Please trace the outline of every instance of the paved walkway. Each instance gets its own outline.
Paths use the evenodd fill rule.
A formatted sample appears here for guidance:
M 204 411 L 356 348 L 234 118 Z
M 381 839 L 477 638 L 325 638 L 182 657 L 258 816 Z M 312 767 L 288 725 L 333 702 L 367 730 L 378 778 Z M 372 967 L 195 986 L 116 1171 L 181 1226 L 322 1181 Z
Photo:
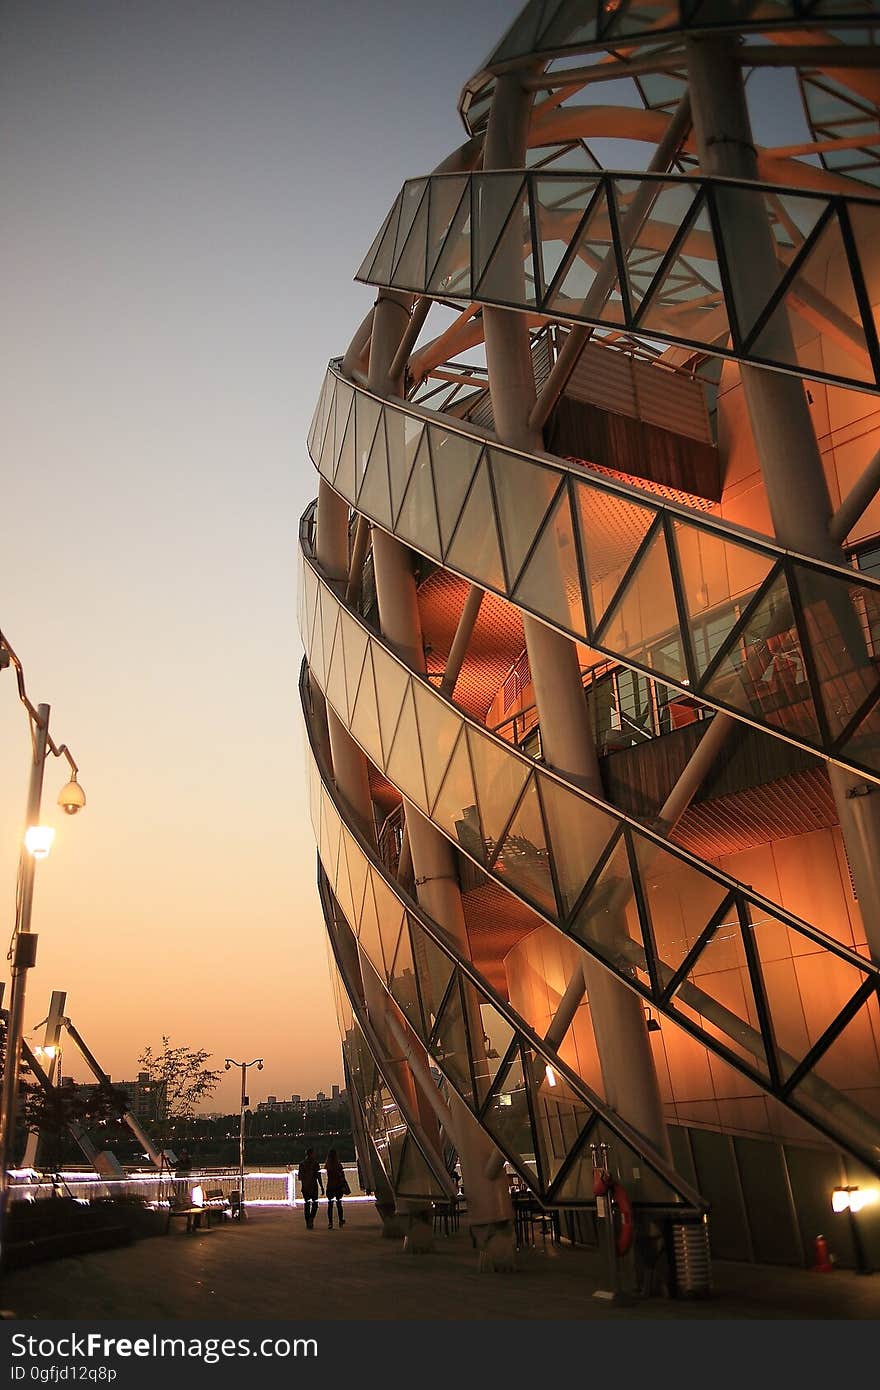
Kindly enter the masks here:
M 406 1255 L 398 1242 L 381 1240 L 373 1203 L 348 1203 L 346 1227 L 329 1231 L 320 1221 L 307 1232 L 300 1209 L 252 1208 L 245 1223 L 228 1223 L 189 1235 L 182 1231 L 78 1258 L 43 1263 L 12 1273 L 4 1283 L 2 1305 L 23 1319 L 194 1318 L 369 1319 L 399 1320 L 614 1319 L 880 1319 L 880 1273 L 864 1278 L 842 1270 L 822 1276 L 802 1270 L 717 1262 L 714 1268 L 715 1296 L 703 1301 L 651 1299 L 630 1307 L 611 1306 L 591 1295 L 605 1284 L 601 1257 L 592 1251 L 547 1243 L 520 1252 L 515 1275 L 480 1275 L 467 1233 L 437 1238 L 435 1254 L 419 1256 Z

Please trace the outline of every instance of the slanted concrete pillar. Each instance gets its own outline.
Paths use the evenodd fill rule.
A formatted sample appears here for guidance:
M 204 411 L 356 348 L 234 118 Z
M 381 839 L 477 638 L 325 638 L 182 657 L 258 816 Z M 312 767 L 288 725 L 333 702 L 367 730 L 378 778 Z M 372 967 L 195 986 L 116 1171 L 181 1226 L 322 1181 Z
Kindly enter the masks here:
M 670 1148 L 642 1001 L 598 962 L 590 960 L 584 966 L 584 982 L 588 993 L 607 1102 L 636 1128 L 659 1154 L 671 1162 Z M 523 613 L 523 624 L 541 729 L 542 745 L 547 763 L 589 791 L 604 797 L 574 642 Z M 529 418 L 535 403 L 535 386 L 526 319 L 513 311 L 483 306 L 483 314 L 488 371 L 496 432 L 501 442 L 529 451 L 544 449 L 542 435 L 530 428 Z M 514 74 L 497 79 L 484 150 L 484 170 L 523 167 L 531 97 Z M 603 845 L 587 838 L 577 848 L 588 868 L 595 861 Z M 521 260 L 510 264 L 510 276 L 524 274 Z
M 741 379 L 776 539 L 792 550 L 839 564 L 846 562 L 838 542 L 832 537 L 830 500 L 821 458 L 802 382 L 795 377 L 743 363 Z M 706 174 L 754 180 L 759 176 L 740 63 L 735 59 L 735 40 L 721 35 L 686 39 L 688 70 L 695 134 L 702 172 Z M 880 787 L 830 762 L 829 775 L 871 955 L 880 964 Z M 729 268 L 738 304 L 761 306 L 777 282 L 778 272 L 769 225 L 760 200 L 742 197 L 724 200 L 730 231 L 727 241 L 741 250 Z M 775 337 L 773 354 L 787 361 L 796 361 L 790 330 L 784 318 L 777 314 L 772 331 Z M 842 598 L 839 622 L 845 634 L 851 627 L 853 642 L 860 642 L 856 623 Z
M 471 1232 L 480 1252 L 481 1268 L 503 1270 L 513 1268 L 514 1239 L 511 1202 L 504 1171 L 492 1178 L 485 1176 L 488 1162 L 496 1147 L 466 1106 L 450 1090 L 450 1107 L 455 1127 Z M 406 824 L 419 900 L 428 915 L 447 932 L 452 946 L 467 959 L 470 953 L 453 847 L 411 802 L 405 801 Z M 392 648 L 417 672 L 424 673 L 425 665 L 418 599 L 410 549 L 378 527 L 373 527 L 373 561 L 381 629 Z M 404 297 L 385 292 L 376 303 L 371 344 L 369 378 L 371 389 L 381 392 L 400 391 L 401 381 L 389 379 L 388 370 L 409 322 Z M 481 1047 L 482 1028 L 470 1028 L 474 1047 Z

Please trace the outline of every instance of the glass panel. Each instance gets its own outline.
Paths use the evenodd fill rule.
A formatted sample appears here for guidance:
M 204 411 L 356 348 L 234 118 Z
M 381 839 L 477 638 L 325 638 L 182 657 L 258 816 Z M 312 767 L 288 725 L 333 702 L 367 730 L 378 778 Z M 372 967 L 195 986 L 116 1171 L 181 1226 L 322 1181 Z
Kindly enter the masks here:
M 348 724 L 348 705 L 346 691 L 346 677 L 344 657 L 344 637 L 343 622 L 339 621 L 324 689 L 328 702 L 339 715 L 344 724 Z
M 371 397 L 359 392 L 356 396 L 356 448 L 355 471 L 355 490 L 350 499 L 354 501 L 357 497 L 363 483 L 373 443 L 381 414 L 381 405 Z
M 528 193 L 524 190 L 509 220 L 487 269 L 477 287 L 476 292 L 481 299 L 494 300 L 504 303 L 535 306 L 538 296 L 532 251 L 531 228 Z
M 509 216 L 517 203 L 523 184 L 522 175 L 517 173 L 475 174 L 472 178 L 472 193 L 474 208 L 474 282 L 477 287 Z
M 405 249 L 406 243 L 421 208 L 426 205 L 424 197 L 428 184 L 427 177 L 405 182 L 401 195 L 401 208 L 395 240 L 392 274 L 393 283 L 401 283 L 398 278 L 400 261 Z M 426 236 L 426 222 L 423 230 Z
M 546 1189 L 550 1187 L 594 1112 L 573 1090 L 562 1074 L 531 1048 L 523 1047 L 535 1116 L 542 1187 Z
M 325 664 L 325 672 L 329 670 L 330 662 L 334 648 L 335 637 L 339 616 L 339 607 L 335 598 L 322 584 L 320 598 L 320 618 L 322 633 Z
M 348 860 L 353 910 L 353 916 L 349 921 L 354 934 L 358 935 L 360 928 L 360 922 L 363 905 L 365 888 L 369 872 L 369 863 L 353 839 L 349 846 Z
M 366 472 L 357 502 L 357 509 L 376 521 L 387 529 L 391 529 L 391 508 L 387 459 L 385 424 L 383 416 L 379 421 L 374 442 L 370 454 Z
M 609 620 L 597 637 L 602 646 L 615 653 L 619 653 L 678 682 L 687 680 L 687 671 L 664 533 L 659 528 L 626 585 L 622 596 L 614 606 Z
M 484 460 L 480 465 L 446 558 L 447 565 L 468 576 L 503 592 L 504 578 L 486 464 Z
M 396 955 L 404 921 L 404 911 L 400 902 L 377 870 L 374 867 L 371 871 L 372 882 L 382 944 L 382 953 L 388 973 Z M 382 973 L 385 980 L 386 972 Z
M 414 918 L 409 916 L 413 957 L 425 1021 L 430 1031 L 433 1026 L 451 979 L 454 967 L 453 963 L 428 936 Z
M 728 920 L 720 924 L 671 1000 L 670 1006 L 703 1028 L 708 1035 L 724 1044 L 747 1064 L 768 1076 L 765 1048 L 761 1033 L 738 920 L 728 913 Z
M 625 838 L 621 836 L 584 903 L 578 911 L 569 929 L 573 935 L 615 968 L 646 986 L 650 986 L 641 922 L 632 882 Z
M 326 423 L 329 406 L 332 396 L 332 378 L 329 373 L 324 378 L 308 436 L 308 451 L 313 460 L 318 457 Z
M 549 618 L 554 622 L 580 636 L 586 635 L 580 578 L 569 503 L 566 491 L 562 491 L 543 534 L 534 551 L 516 588 L 514 600 Z
M 384 761 L 379 726 L 375 685 L 371 654 L 369 650 L 366 656 L 357 697 L 349 724 L 351 733 L 375 764 L 381 767 Z
M 397 1169 L 396 1194 L 401 1197 L 442 1199 L 446 1196 L 443 1188 L 434 1176 L 411 1134 L 409 1132 L 405 1139 Z
M 611 603 L 630 564 L 656 516 L 656 511 L 577 481 L 573 487 L 574 503 L 578 521 L 593 624 L 598 625 Z
M 650 290 L 664 257 L 687 217 L 699 192 L 698 186 L 690 183 L 645 179 L 637 181 L 627 180 L 614 180 L 613 185 L 616 197 L 623 254 L 627 269 L 631 304 L 635 313 Z
M 347 707 L 349 711 L 353 708 L 358 690 L 368 643 L 368 635 L 353 618 L 345 614 L 339 629 L 343 643 L 343 652 L 345 660 Z
M 425 253 L 427 253 L 428 231 L 428 200 L 426 195 L 421 202 L 412 230 L 395 269 L 395 284 L 401 289 L 414 289 L 414 291 L 423 291 L 425 283 Z
M 392 747 L 386 761 L 386 769 L 389 779 L 424 812 L 427 813 L 427 801 L 412 690 L 408 688 L 404 699 Z
M 506 1069 L 504 1077 L 482 1116 L 482 1123 L 499 1145 L 518 1165 L 533 1184 L 537 1183 L 537 1172 L 534 1137 L 532 1133 L 525 1076 L 521 1057 L 518 1048 Z
M 378 917 L 373 890 L 377 877 L 374 870 L 371 869 L 366 887 L 358 940 L 367 957 L 381 978 L 385 979 L 385 968 Z
M 616 820 L 573 792 L 566 789 L 548 777 L 539 774 L 540 792 L 557 875 L 561 916 L 567 918 L 610 839 L 617 829 Z
M 664 985 L 679 966 L 728 895 L 726 887 L 670 853 L 654 842 L 633 831 L 632 839 L 639 869 L 643 895 L 648 907 L 657 955 L 659 981 Z M 730 908 L 728 915 L 736 921 L 735 908 Z
M 393 248 L 400 203 L 400 196 L 398 196 L 375 238 L 363 262 L 355 275 L 355 279 L 369 281 L 374 265 L 381 254 L 380 266 L 385 264 L 386 258 L 390 269 L 390 261 Z
M 658 275 L 647 291 L 640 310 L 639 327 L 681 339 L 728 347 L 730 339 L 730 330 L 722 291 L 713 231 L 707 209 L 704 204 L 692 221 L 673 258 Z
M 454 298 L 471 298 L 471 233 L 470 196 L 468 191 L 462 199 L 453 219 L 450 230 L 436 263 L 427 288 L 429 293 Z
M 425 1032 L 421 1014 L 409 928 L 405 925 L 401 933 L 396 954 L 389 978 L 389 990 L 409 1022 L 418 1035 L 424 1040 Z
M 880 268 L 876 251 L 880 238 L 880 219 L 876 205 L 849 203 L 848 211 L 860 269 L 868 300 L 872 308 L 875 333 L 880 332 Z M 878 367 L 878 384 L 880 384 L 880 363 Z
M 546 292 L 558 270 L 579 222 L 598 186 L 598 178 L 553 179 L 536 176 L 532 181 L 541 264 L 542 290 Z
M 843 747 L 842 751 L 844 756 L 859 762 L 872 769 L 880 769 L 880 705 L 875 705 L 862 721 L 853 736 Z
M 470 442 L 462 436 L 431 426 L 429 430 L 441 539 L 445 551 L 454 531 L 481 452 L 481 446 Z
M 514 1028 L 489 1000 L 462 974 L 460 982 L 467 1015 L 477 1093 L 477 1104 L 483 1103 L 514 1038 Z
M 528 766 L 505 748 L 499 747 L 473 729 L 468 727 L 467 735 L 487 856 L 491 859 L 498 839 L 508 821 L 529 774 Z
M 456 980 L 435 1024 L 430 1048 L 439 1065 L 464 1099 L 473 1107 L 473 1089 L 461 997 Z
M 818 727 L 800 642 L 794 622 L 792 607 L 784 574 L 779 571 L 705 686 L 706 694 L 793 734 L 818 741 Z
M 560 475 L 551 469 L 539 466 L 517 455 L 497 452 L 489 449 L 490 457 L 507 573 L 507 588 L 512 591 L 527 553 L 545 517 L 560 482 Z
M 791 931 L 787 925 L 758 905 L 750 908 L 751 922 L 750 930 L 756 946 L 778 1052 L 780 1073 L 786 1079 L 810 1049 L 822 1036 L 863 983 L 864 973 L 852 964 Z
M 606 194 L 604 188 L 598 195 L 588 217 L 587 225 L 578 237 L 576 253 L 548 301 L 547 308 L 561 316 L 579 317 L 620 325 L 624 323 L 624 318 Z
M 674 519 L 673 524 L 685 605 L 691 621 L 690 628 L 698 673 L 703 671 L 729 636 L 741 613 L 770 572 L 774 560 L 752 548 L 729 542 L 708 530 Z
M 320 457 L 318 464 L 319 471 L 324 478 L 332 479 L 335 470 L 336 456 L 335 452 L 336 426 L 336 400 L 338 393 L 338 381 L 333 377 L 332 382 L 332 398 L 329 404 L 327 422 L 321 446 Z
M 741 335 L 744 339 L 749 336 L 762 310 L 783 279 L 793 259 L 827 207 L 827 199 L 763 193 L 759 190 L 730 187 L 720 184 L 714 189 L 722 236 L 727 250 L 735 306 Z M 760 274 L 755 274 L 755 265 L 751 257 L 744 261 L 740 250 L 744 234 L 752 243 L 761 238 L 770 251 L 759 260 Z
M 880 603 L 875 592 L 825 573 L 798 566 L 795 571 L 808 639 L 831 739 L 839 736 L 868 698 L 880 692 L 880 674 L 873 659 L 874 648 L 872 631 Z
M 351 885 L 348 864 L 348 852 L 350 847 L 353 857 L 360 857 L 360 850 L 343 827 L 340 842 L 340 850 L 338 862 L 336 883 L 334 889 L 338 904 L 347 923 L 353 928 L 356 923 L 357 917 L 353 902 Z
M 409 677 L 405 670 L 376 642 L 372 642 L 373 664 L 376 683 L 378 711 L 383 746 L 386 760 L 390 752 L 401 708 L 408 686 Z
M 817 370 L 866 382 L 874 382 L 874 375 L 845 249 L 837 218 L 833 216 L 804 260 L 778 306 L 749 349 L 757 356 L 793 365 L 809 371 Z
M 464 850 L 481 862 L 485 862 L 485 852 L 476 801 L 476 797 L 465 734 L 462 730 L 436 802 L 431 813 L 431 820 L 459 843 Z
M 597 21 L 599 6 L 596 0 L 567 0 L 562 6 L 557 8 L 557 13 L 551 18 L 552 4 L 544 16 L 546 23 L 540 38 L 540 46 L 547 49 L 594 42 L 597 36 Z
M 446 770 L 450 757 L 461 727 L 460 719 L 445 707 L 444 703 L 420 681 L 414 681 L 413 687 L 428 802 L 428 806 L 432 807 Z
M 344 498 L 351 498 L 354 494 L 355 462 L 355 414 L 354 397 L 352 397 L 348 418 L 339 452 L 336 469 L 333 480 L 334 487 Z
M 550 857 L 534 775 L 531 775 L 519 805 L 511 821 L 493 868 L 494 874 L 515 892 L 525 897 L 553 919 L 557 913 L 550 866 Z
M 880 1011 L 876 995 L 865 1003 L 836 1040 L 818 1060 L 814 1068 L 796 1087 L 792 1095 L 812 1111 L 830 1120 L 835 1131 L 850 1132 L 861 1149 L 866 1146 L 865 1129 L 873 1133 L 875 1146 L 880 1112 Z M 816 1081 L 844 1094 L 854 1108 L 847 1115 L 833 1093 L 830 1097 L 817 1086 Z
M 467 176 L 439 176 L 430 180 L 427 260 L 426 264 L 427 276 L 431 276 L 455 215 L 465 198 L 465 210 L 469 209 L 469 180 Z
M 388 444 L 388 460 L 392 507 L 392 516 L 395 521 L 406 489 L 414 462 L 425 428 L 422 421 L 401 411 L 385 408 L 385 425 Z
M 440 560 L 441 550 L 427 434 L 425 430 L 421 440 L 408 486 L 395 527 L 396 535 L 411 542 L 416 549 Z

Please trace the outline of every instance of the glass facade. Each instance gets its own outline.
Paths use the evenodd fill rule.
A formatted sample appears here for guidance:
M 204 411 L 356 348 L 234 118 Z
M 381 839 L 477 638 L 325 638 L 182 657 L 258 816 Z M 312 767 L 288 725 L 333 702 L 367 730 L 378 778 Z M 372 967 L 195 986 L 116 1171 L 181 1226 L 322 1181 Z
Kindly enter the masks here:
M 864 4 L 530 1 L 462 96 L 461 111 L 476 138 L 438 174 L 406 181 L 356 275 L 381 289 L 367 346 L 329 364 L 307 438 L 321 493 L 302 519 L 298 614 L 305 654 L 301 686 L 318 876 L 357 1142 L 381 1205 L 448 1201 L 458 1158 L 476 1210 L 506 1168 L 544 1206 L 593 1208 L 600 1145 L 638 1208 L 700 1215 L 709 1140 L 676 1141 L 674 1166 L 664 1155 L 663 1120 L 730 1140 L 740 1171 L 758 1171 L 744 1137 L 806 1138 L 880 1175 L 880 965 L 850 828 L 835 826 L 828 766 L 853 775 L 868 793 L 880 786 L 880 585 L 876 567 L 877 508 L 846 539 L 853 566 L 825 544 L 789 549 L 769 538 L 770 472 L 748 383 L 816 382 L 801 403 L 820 447 L 830 497 L 845 499 L 866 463 L 880 389 L 877 124 L 854 74 L 873 65 L 880 14 Z M 791 57 L 812 144 L 769 151 L 756 131 L 757 178 L 708 177 L 700 168 L 699 91 L 686 34 L 754 34 L 753 44 L 725 47 L 734 68 Z M 690 841 L 677 836 L 674 803 L 702 741 L 746 729 L 771 766 L 736 766 L 721 790 L 688 802 Z M 516 167 L 493 170 L 477 149 L 500 75 L 520 72 L 531 126 Z M 612 140 L 624 138 L 671 149 L 646 172 L 604 173 L 592 141 Z M 832 82 L 799 51 L 811 29 L 848 53 Z M 413 313 L 414 352 L 391 368 L 402 309 Z M 415 332 L 436 301 L 458 314 L 435 338 Z M 581 732 L 595 744 L 596 778 L 575 751 Z M 578 90 L 612 76 L 599 101 L 578 106 Z M 521 430 L 503 421 L 528 405 Z M 566 444 L 560 402 L 571 406 Z

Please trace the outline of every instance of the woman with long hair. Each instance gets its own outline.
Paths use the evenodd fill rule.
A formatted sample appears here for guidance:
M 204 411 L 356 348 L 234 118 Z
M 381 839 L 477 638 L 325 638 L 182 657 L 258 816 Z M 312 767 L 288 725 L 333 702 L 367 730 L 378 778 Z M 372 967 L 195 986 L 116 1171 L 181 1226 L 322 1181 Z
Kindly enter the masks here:
M 345 1225 L 345 1219 L 343 1213 L 342 1198 L 350 1192 L 342 1164 L 338 1158 L 336 1148 L 331 1148 L 328 1152 L 325 1165 L 326 1173 L 326 1188 L 328 1219 L 328 1228 L 333 1229 L 333 1205 L 335 1200 L 339 1227 Z

